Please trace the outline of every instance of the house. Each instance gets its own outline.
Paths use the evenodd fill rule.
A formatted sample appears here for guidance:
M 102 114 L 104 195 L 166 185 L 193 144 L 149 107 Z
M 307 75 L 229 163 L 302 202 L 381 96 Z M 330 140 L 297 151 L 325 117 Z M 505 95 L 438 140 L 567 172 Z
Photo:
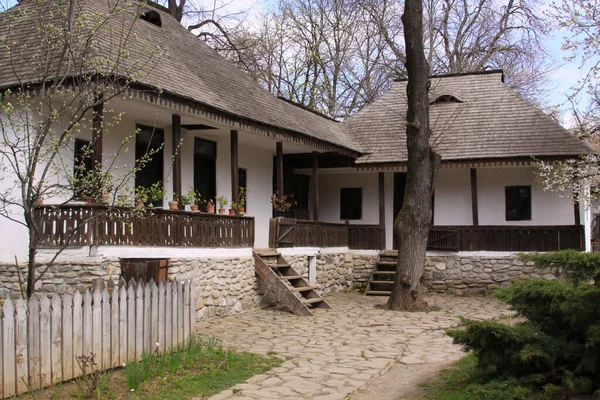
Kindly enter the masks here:
M 204 199 L 239 198 L 239 187 L 248 187 L 247 215 L 226 216 L 182 211 L 155 210 L 148 218 L 133 221 L 123 210 L 103 212 L 93 226 L 81 216 L 102 208 L 75 201 L 60 205 L 63 199 L 47 198 L 37 212 L 44 229 L 40 242 L 51 250 L 39 252 L 40 263 L 64 242 L 65 234 L 74 227 L 78 229 L 60 259 L 69 268 L 53 267 L 52 277 L 41 281 L 60 293 L 94 277 L 118 278 L 125 266 L 143 260 L 163 260 L 168 266 L 164 276 L 197 279 L 202 292 L 197 310 L 242 309 L 258 302 L 251 248 L 288 247 L 290 257 L 298 257 L 305 274 L 323 291 L 336 291 L 351 287 L 358 265 L 373 266 L 380 250 L 393 249 L 393 219 L 399 210 L 404 191 L 406 155 L 404 118 L 406 81 L 396 81 L 388 93 L 342 123 L 276 97 L 201 42 L 159 6 L 141 5 L 139 11 L 120 14 L 111 29 L 101 30 L 97 39 L 101 46 L 118 41 L 111 37 L 124 22 L 133 22 L 128 40 L 119 42 L 132 60 L 148 57 L 148 37 L 155 48 L 166 49 L 160 60 L 121 95 L 93 111 L 97 118 L 107 109 L 124 115 L 107 135 L 96 125 L 87 127 L 71 141 L 73 154 L 97 133 L 96 161 L 105 166 L 112 164 L 133 165 L 138 148 L 156 148 L 156 158 L 129 180 L 130 188 L 164 182 L 167 199 L 179 198 L 192 186 Z M 567 194 L 543 192 L 535 182 L 533 160 L 559 160 L 591 152 L 586 145 L 504 84 L 502 70 L 433 77 L 430 94 L 433 143 L 443 157 L 434 192 L 434 216 L 430 247 L 438 250 L 483 251 L 552 250 L 568 247 L 586 249 L 589 242 L 589 212 L 574 207 Z M 15 232 L 10 241 L 0 241 L 0 273 L 6 283 L 15 277 L 14 259 L 26 260 L 28 232 L 12 221 L 1 219 L 2 232 Z M 36 84 L 36 77 L 27 75 L 28 63 L 14 63 L 15 55 L 0 51 L 0 65 L 14 67 L 0 69 L 0 89 Z M 276 192 L 295 195 L 296 205 L 285 218 L 275 220 L 270 197 Z M 108 1 L 80 2 L 85 12 L 106 13 Z M 33 3 L 23 2 L 2 14 L 4 18 Z M 20 41 L 27 42 L 26 28 L 22 27 Z M 136 133 L 133 141 L 123 144 L 123 139 Z M 64 274 L 70 267 L 77 277 Z M 128 152 L 117 152 L 124 145 Z

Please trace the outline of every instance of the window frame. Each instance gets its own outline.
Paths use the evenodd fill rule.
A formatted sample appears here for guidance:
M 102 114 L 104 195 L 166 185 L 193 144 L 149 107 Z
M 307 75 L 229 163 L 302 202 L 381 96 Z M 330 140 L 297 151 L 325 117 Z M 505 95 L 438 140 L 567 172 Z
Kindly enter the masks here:
M 532 189 L 531 185 L 511 185 L 509 186 L 505 186 L 505 221 L 532 221 Z M 528 191 L 528 196 L 524 197 L 521 196 L 521 192 L 524 188 Z M 522 206 L 528 201 L 528 209 Z M 512 203 L 516 201 L 516 204 Z M 513 216 L 513 210 L 515 211 Z
M 341 187 L 340 190 L 340 220 L 362 220 L 363 214 L 363 187 Z M 358 193 L 358 205 L 351 205 L 345 204 L 345 201 L 350 201 L 349 196 L 355 197 Z M 352 214 L 355 209 L 359 210 L 357 214 Z M 357 191 L 354 193 L 348 193 L 351 191 Z

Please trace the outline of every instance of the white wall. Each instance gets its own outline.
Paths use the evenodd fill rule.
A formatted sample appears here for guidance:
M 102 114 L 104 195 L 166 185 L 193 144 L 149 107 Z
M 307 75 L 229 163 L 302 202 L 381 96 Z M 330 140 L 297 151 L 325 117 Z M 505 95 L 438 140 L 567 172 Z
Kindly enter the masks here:
M 470 173 L 470 169 L 465 168 L 459 169 L 441 169 L 438 174 L 435 186 L 434 209 L 434 225 L 472 225 L 472 219 L 471 194 Z
M 362 188 L 362 218 L 358 220 L 349 220 L 350 224 L 379 224 L 378 183 L 378 172 L 373 172 L 365 173 L 354 171 L 350 171 L 347 173 L 333 172 L 328 174 L 326 170 L 322 169 L 319 175 L 319 194 L 320 220 L 325 222 L 342 223 L 346 221 L 340 219 L 340 188 Z
M 545 192 L 535 180 L 533 167 L 513 167 L 499 168 L 478 168 L 477 172 L 478 194 L 478 212 L 480 225 L 571 225 L 575 223 L 573 202 L 567 195 L 560 196 L 557 192 Z M 531 185 L 532 205 L 532 218 L 528 221 L 505 221 L 505 186 Z

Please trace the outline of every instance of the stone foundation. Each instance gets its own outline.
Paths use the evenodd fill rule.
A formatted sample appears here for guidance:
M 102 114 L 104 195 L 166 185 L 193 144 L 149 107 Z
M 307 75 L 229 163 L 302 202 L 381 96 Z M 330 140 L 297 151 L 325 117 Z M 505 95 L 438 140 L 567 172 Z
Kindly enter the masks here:
M 457 254 L 445 256 L 434 256 L 428 257 L 423 278 L 425 287 L 431 291 L 462 296 L 467 295 L 487 295 L 490 289 L 497 287 L 506 287 L 511 285 L 513 280 L 518 279 L 539 278 L 551 280 L 556 279 L 555 275 L 546 270 L 538 270 L 533 262 L 522 262 L 514 256 L 484 256 L 478 255 L 474 256 Z

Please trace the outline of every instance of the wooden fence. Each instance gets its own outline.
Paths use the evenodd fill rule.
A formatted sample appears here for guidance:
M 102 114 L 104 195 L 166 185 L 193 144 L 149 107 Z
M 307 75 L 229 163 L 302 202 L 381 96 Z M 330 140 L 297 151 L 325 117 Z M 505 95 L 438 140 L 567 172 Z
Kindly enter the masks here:
M 430 250 L 459 251 L 555 251 L 566 249 L 584 250 L 584 231 L 582 225 L 568 225 L 566 226 L 432 226 L 430 230 L 428 248 Z
M 41 228 L 40 237 L 40 245 L 46 247 L 101 245 L 202 247 L 254 247 L 254 218 L 250 217 L 157 209 L 147 211 L 128 208 L 84 205 L 62 205 L 60 206 L 41 206 L 35 210 Z
M 195 321 L 195 309 L 194 286 L 189 282 L 162 282 L 158 287 L 153 281 L 146 285 L 133 282 L 126 286 L 123 281 L 121 287 L 112 290 L 102 287 L 72 295 L 54 296 L 50 299 L 43 294 L 40 299 L 33 297 L 28 301 L 20 298 L 14 302 L 8 298 L 1 309 L 0 326 L 0 394 L 3 398 L 78 377 L 83 373 L 78 358 L 94 354 L 98 370 L 103 370 L 141 359 L 143 354 L 155 352 L 168 353 L 185 344 L 194 331 Z
M 269 246 L 273 248 L 286 247 L 348 247 L 352 249 L 367 249 L 380 250 L 385 247 L 384 232 L 384 228 L 377 225 L 355 225 L 299 220 L 288 218 L 271 218 L 269 237 Z

